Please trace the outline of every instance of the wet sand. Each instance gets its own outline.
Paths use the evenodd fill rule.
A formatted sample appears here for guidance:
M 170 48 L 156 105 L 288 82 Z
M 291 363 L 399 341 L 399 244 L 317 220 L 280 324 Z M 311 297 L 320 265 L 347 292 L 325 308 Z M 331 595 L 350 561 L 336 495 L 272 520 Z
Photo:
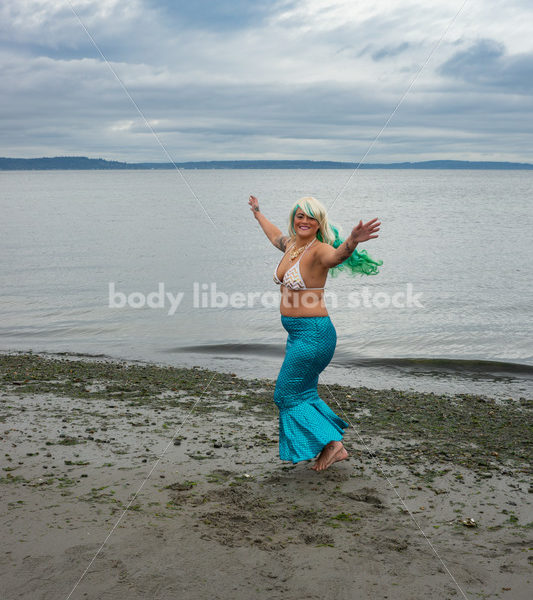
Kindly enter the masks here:
M 351 423 L 344 440 L 351 457 L 318 474 L 310 468 L 312 461 L 293 464 L 278 460 L 277 410 L 272 400 L 273 380 L 245 380 L 221 372 L 133 363 L 19 353 L 0 355 L 0 437 L 3 455 L 0 491 L 2 495 L 2 597 L 9 599 L 105 598 L 122 599 L 355 599 L 530 598 L 533 587 L 533 482 L 532 478 L 533 400 L 505 400 L 473 395 L 444 395 L 319 385 L 320 395 L 338 415 Z

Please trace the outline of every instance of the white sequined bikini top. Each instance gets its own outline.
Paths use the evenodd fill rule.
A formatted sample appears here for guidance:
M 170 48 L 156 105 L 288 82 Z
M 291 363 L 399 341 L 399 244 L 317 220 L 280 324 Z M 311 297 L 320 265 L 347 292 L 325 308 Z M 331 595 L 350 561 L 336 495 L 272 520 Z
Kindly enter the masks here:
M 280 260 L 274 272 L 274 281 L 276 284 L 283 285 L 288 288 L 294 290 L 301 290 L 305 289 L 312 290 L 326 289 L 322 287 L 313 288 L 313 287 L 308 288 L 302 278 L 299 266 L 300 260 L 310 246 L 315 242 L 317 238 L 315 238 L 303 252 L 296 263 L 286 271 L 282 281 L 279 280 L 277 273 L 278 268 L 285 255 L 295 244 L 291 245 L 287 250 L 283 257 Z

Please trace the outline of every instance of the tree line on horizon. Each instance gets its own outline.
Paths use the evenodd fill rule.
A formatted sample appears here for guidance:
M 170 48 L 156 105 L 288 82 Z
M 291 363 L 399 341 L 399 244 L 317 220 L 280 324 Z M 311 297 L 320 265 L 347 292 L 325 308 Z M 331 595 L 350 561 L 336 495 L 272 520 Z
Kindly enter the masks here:
M 0 170 L 129 170 L 152 169 L 172 169 L 176 168 L 185 169 L 355 169 L 359 163 L 334 161 L 290 160 L 247 160 L 170 162 L 156 163 L 147 162 L 139 163 L 131 163 L 79 156 L 65 156 L 63 157 L 17 158 L 0 158 Z M 533 164 L 525 163 L 488 161 L 432 160 L 431 161 L 388 163 L 363 163 L 359 164 L 359 169 L 496 169 L 533 170 Z

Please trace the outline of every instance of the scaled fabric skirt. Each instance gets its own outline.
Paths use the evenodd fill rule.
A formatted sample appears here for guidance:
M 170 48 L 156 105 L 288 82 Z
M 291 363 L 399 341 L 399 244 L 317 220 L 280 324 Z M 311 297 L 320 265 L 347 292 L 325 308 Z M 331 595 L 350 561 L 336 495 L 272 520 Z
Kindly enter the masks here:
M 320 373 L 326 368 L 333 356 L 337 340 L 336 331 L 329 316 L 317 317 L 288 317 L 281 314 L 281 323 L 288 333 L 285 358 L 278 376 L 274 393 L 274 401 L 279 409 L 279 454 L 281 460 L 297 462 L 314 458 L 331 440 L 342 440 L 343 430 L 350 425 L 336 415 L 318 395 L 317 388 Z

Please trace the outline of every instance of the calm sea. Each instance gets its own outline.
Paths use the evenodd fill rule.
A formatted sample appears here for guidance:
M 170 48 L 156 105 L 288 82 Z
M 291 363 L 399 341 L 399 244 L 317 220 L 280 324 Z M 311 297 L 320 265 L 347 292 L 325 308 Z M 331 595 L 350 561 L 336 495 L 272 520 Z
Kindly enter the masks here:
M 2 295 L 0 350 L 29 350 L 53 353 L 78 353 L 185 366 L 199 365 L 234 372 L 247 377 L 276 377 L 283 359 L 286 335 L 279 318 L 279 290 L 271 278 L 281 252 L 271 245 L 248 209 L 248 195 L 257 195 L 263 213 L 285 232 L 289 208 L 296 199 L 312 194 L 330 208 L 329 217 L 346 235 L 359 220 L 381 219 L 380 237 L 359 246 L 384 263 L 378 276 L 353 278 L 344 274 L 327 280 L 329 312 L 338 334 L 336 354 L 320 380 L 372 387 L 489 394 L 496 397 L 533 397 L 532 299 L 533 229 L 533 173 L 512 171 L 358 171 L 339 198 L 335 199 L 350 175 L 348 170 L 244 170 L 182 171 L 188 186 L 177 171 L 151 171 L 1 172 L 0 275 Z M 116 305 L 123 299 L 125 306 L 110 306 L 110 288 Z

